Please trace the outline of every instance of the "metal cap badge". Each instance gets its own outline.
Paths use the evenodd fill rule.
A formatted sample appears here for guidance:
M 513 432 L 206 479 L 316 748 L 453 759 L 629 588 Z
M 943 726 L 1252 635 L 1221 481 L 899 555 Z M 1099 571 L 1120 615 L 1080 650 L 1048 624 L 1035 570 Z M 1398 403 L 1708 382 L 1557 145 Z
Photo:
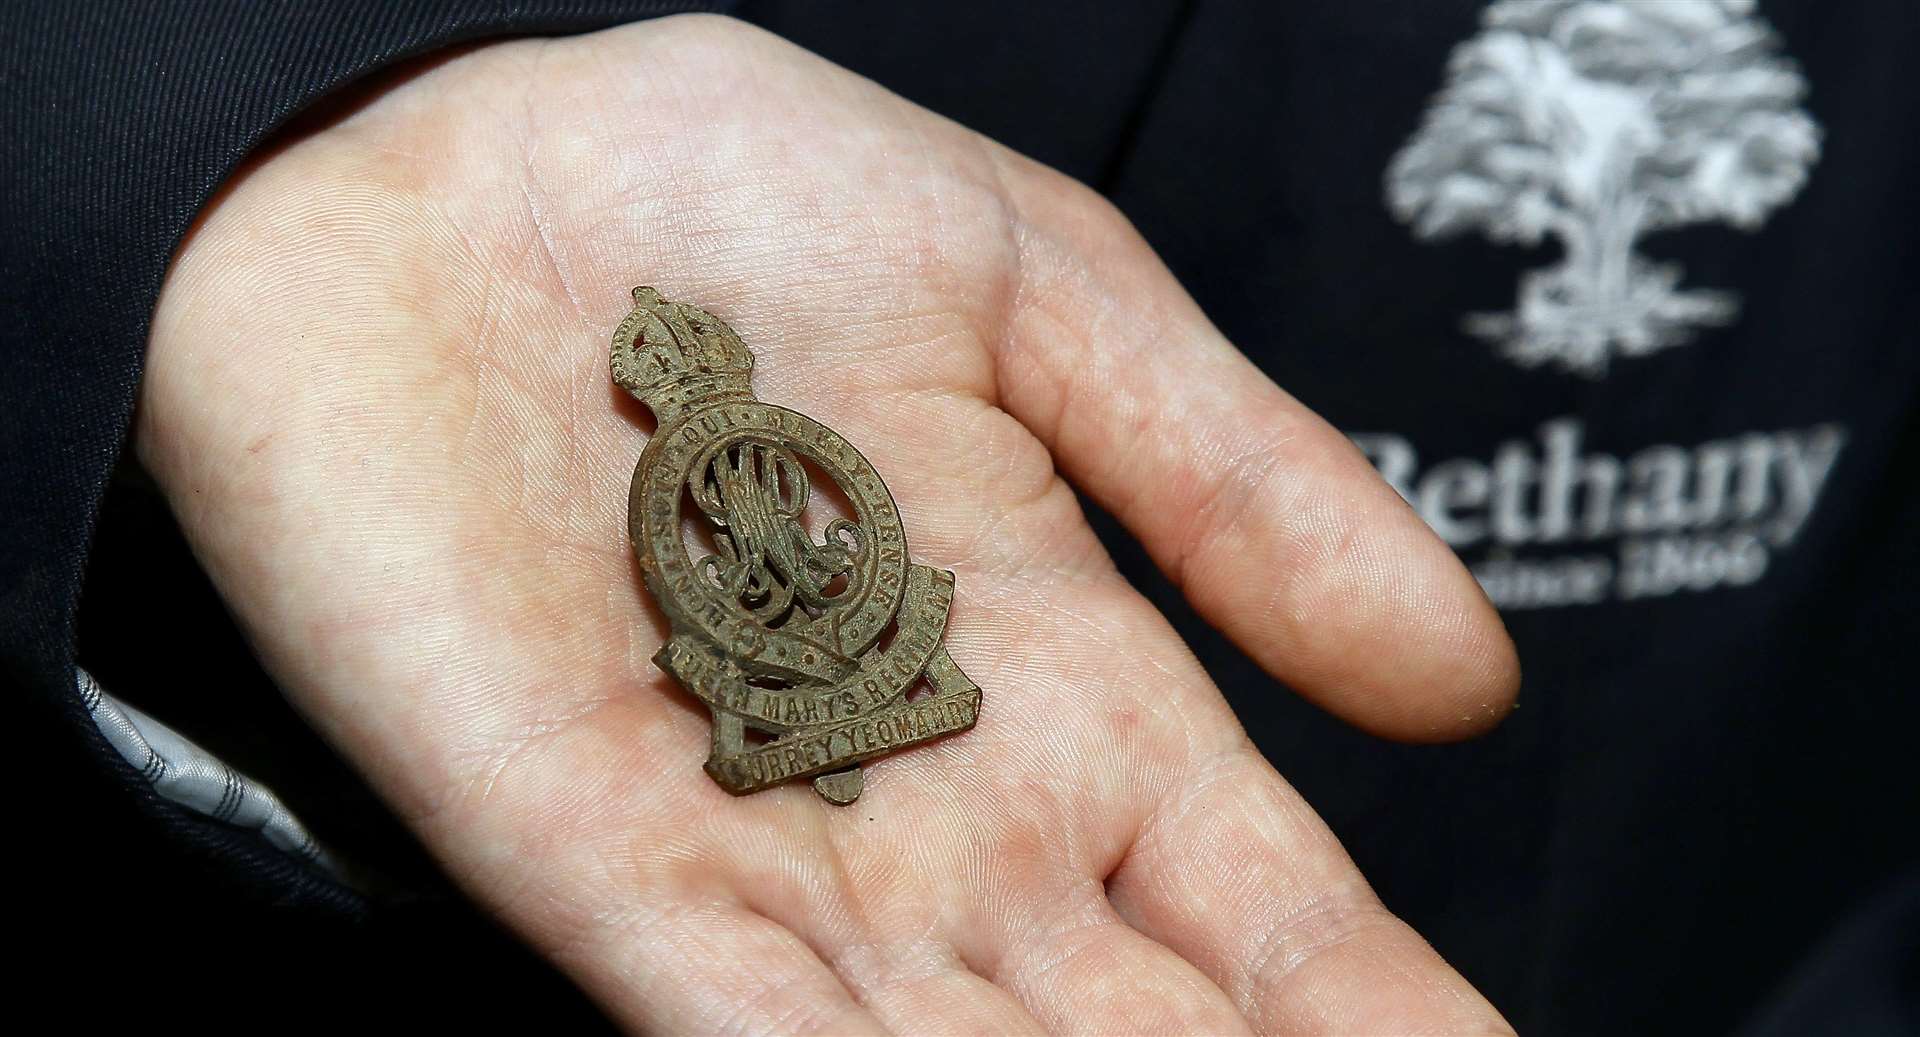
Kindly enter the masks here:
M 752 354 L 727 324 L 696 306 L 666 301 L 653 287 L 637 287 L 632 311 L 613 335 L 612 378 L 654 412 L 660 426 L 637 464 L 629 495 L 629 530 L 648 590 L 669 618 L 673 635 L 654 660 L 713 711 L 712 746 L 704 769 L 721 786 L 741 795 L 805 776 L 831 803 L 851 803 L 864 788 L 860 762 L 969 728 L 975 721 L 982 693 L 949 658 L 942 643 L 954 586 L 954 574 L 910 562 L 898 508 L 872 465 L 837 433 L 800 413 L 755 401 L 751 390 Z M 810 469 L 822 473 L 844 494 L 853 514 L 825 524 L 819 542 L 807 529 Z M 682 528 L 689 517 L 711 535 L 711 551 L 689 545 Z M 768 737 L 749 745 L 748 730 Z

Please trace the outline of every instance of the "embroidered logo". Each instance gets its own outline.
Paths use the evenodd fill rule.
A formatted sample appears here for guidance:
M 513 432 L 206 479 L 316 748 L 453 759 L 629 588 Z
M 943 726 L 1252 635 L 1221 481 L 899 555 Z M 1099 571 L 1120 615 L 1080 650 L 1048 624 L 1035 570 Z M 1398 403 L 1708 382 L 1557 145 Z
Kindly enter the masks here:
M 1611 357 L 1644 355 L 1689 341 L 1699 328 L 1729 322 L 1740 302 L 1730 291 L 1680 289 L 1681 268 L 1636 253 L 1635 243 L 1662 229 L 1715 220 L 1751 232 L 1800 190 L 1819 155 L 1821 130 L 1798 105 L 1807 86 L 1750 0 L 1641 3 L 1610 0 L 1499 0 L 1483 12 L 1481 33 L 1453 49 L 1444 83 L 1419 128 L 1392 161 L 1385 177 L 1386 204 L 1423 241 L 1478 231 L 1494 242 L 1534 246 L 1552 238 L 1562 250 L 1558 264 L 1522 274 L 1513 312 L 1468 315 L 1463 327 L 1523 366 L 1551 363 L 1591 378 L 1604 376 Z

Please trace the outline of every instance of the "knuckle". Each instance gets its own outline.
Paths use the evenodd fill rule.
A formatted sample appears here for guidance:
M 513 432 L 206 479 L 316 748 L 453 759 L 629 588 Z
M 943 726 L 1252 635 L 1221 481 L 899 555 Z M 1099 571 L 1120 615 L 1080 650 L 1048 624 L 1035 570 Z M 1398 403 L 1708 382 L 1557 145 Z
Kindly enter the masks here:
M 1276 445 L 1263 439 L 1207 470 L 1193 470 L 1175 481 L 1187 483 L 1185 496 L 1191 502 L 1184 515 L 1171 541 L 1172 549 L 1165 563 L 1171 580 L 1182 586 L 1222 548 L 1233 548 L 1246 538 L 1249 521 L 1267 514 L 1284 514 L 1282 476 L 1289 467 Z M 1239 557 L 1237 549 L 1226 552 Z
M 1344 884 L 1319 893 L 1297 909 L 1275 920 L 1245 966 L 1244 981 L 1256 1006 L 1278 1001 L 1286 988 L 1298 979 L 1309 983 L 1311 967 L 1358 940 L 1398 938 L 1405 928 L 1362 884 Z
M 1320 448 L 1293 430 L 1275 428 L 1224 461 L 1186 475 L 1191 506 L 1176 526 L 1163 561 L 1171 578 L 1204 608 L 1257 606 L 1267 610 L 1304 636 L 1332 602 L 1351 592 L 1358 560 L 1371 548 L 1363 518 L 1345 498 L 1324 488 L 1334 484 L 1320 475 L 1330 467 Z M 1257 582 L 1235 578 L 1235 571 L 1251 556 L 1268 560 L 1262 571 L 1273 578 Z M 1249 601 L 1248 593 L 1258 593 L 1263 599 Z

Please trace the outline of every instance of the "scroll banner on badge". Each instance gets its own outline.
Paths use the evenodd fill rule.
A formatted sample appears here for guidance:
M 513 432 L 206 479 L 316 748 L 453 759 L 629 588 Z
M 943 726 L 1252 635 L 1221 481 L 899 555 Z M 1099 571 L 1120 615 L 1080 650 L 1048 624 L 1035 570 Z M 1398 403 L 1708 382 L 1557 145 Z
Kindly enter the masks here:
M 909 569 L 895 637 L 886 649 L 866 654 L 853 674 L 836 684 L 820 688 L 770 689 L 747 684 L 740 667 L 700 638 L 686 634 L 673 637 L 656 657 L 656 662 L 716 712 L 737 715 L 745 725 L 785 736 L 775 742 L 708 760 L 707 771 L 732 792 L 748 792 L 797 777 L 822 773 L 971 727 L 981 693 L 955 666 L 940 647 L 953 592 L 953 574 L 914 564 Z M 905 693 L 925 674 L 936 694 L 916 702 L 905 702 Z
M 749 793 L 796 778 L 813 777 L 972 727 L 976 720 L 982 693 L 940 649 L 928 663 L 926 675 L 936 694 L 917 701 L 905 702 L 836 725 L 800 731 L 736 756 L 709 759 L 705 769 L 720 785 L 735 793 Z

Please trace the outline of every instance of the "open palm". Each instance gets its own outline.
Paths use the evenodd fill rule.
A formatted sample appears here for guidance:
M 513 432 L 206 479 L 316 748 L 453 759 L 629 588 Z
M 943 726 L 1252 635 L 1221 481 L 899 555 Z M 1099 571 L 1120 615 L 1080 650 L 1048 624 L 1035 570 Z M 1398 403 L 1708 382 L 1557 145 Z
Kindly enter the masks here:
M 156 319 L 137 441 L 204 562 L 290 697 L 368 776 L 463 884 L 630 1027 L 699 1032 L 1490 1030 L 1500 1018 L 1415 935 L 1381 907 L 1329 832 L 1250 744 L 1208 677 L 1162 617 L 1115 572 L 1062 475 L 1117 513 L 1204 612 L 1277 676 L 1352 721 L 1391 737 L 1444 740 L 1484 729 L 1509 706 L 1517 671 L 1499 621 L 1465 572 L 1338 434 L 1270 383 L 1215 332 L 1128 225 L 1090 191 L 774 38 L 720 19 L 674 18 L 564 41 L 486 45 L 384 85 L 356 110 L 263 156 L 209 211 L 173 266 Z M 871 763 L 863 799 L 834 808 L 802 782 L 735 799 L 702 773 L 709 717 L 648 661 L 667 633 L 626 542 L 627 484 L 652 423 L 607 377 L 606 346 L 638 283 L 717 313 L 756 351 L 758 397 L 817 417 L 863 450 L 898 498 L 914 559 L 959 575 L 947 645 L 986 696 L 974 731 Z

